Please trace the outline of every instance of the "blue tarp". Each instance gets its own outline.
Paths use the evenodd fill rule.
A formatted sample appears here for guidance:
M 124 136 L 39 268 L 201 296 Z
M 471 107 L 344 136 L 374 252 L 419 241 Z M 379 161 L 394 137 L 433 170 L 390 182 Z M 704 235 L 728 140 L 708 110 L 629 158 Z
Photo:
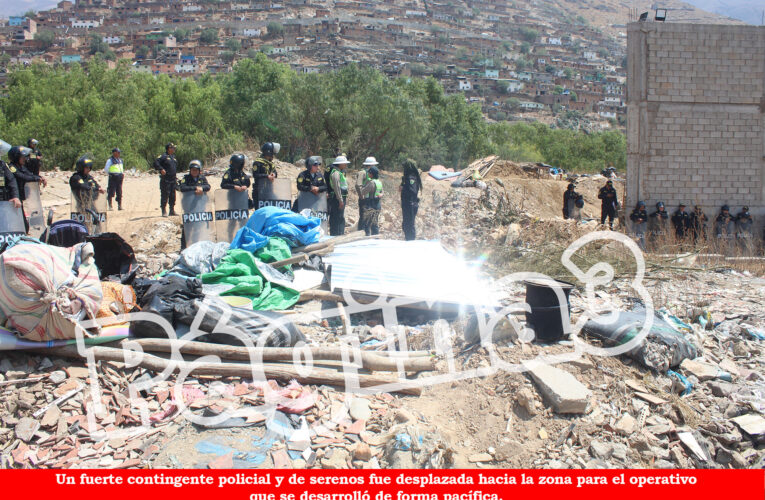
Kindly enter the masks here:
M 436 171 L 431 171 L 427 173 L 437 180 L 443 180 L 459 176 L 463 173 L 459 172 Z
M 286 240 L 291 247 L 302 246 L 318 242 L 321 233 L 320 224 L 320 219 L 315 217 L 306 217 L 288 210 L 275 207 L 263 207 L 252 214 L 245 226 L 238 231 L 230 245 L 230 249 L 241 249 L 254 252 L 268 244 L 268 237 L 277 236 Z

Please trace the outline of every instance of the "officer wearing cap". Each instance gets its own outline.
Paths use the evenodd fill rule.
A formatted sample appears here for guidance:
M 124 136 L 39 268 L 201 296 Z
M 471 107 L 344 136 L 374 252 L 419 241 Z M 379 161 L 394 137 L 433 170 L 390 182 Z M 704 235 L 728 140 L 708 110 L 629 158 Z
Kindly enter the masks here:
M 601 201 L 601 225 L 605 224 L 606 217 L 609 219 L 609 228 L 613 230 L 613 221 L 616 216 L 618 205 L 617 193 L 613 186 L 613 181 L 608 180 L 605 186 L 600 189 L 598 196 Z
M 174 154 L 176 150 L 176 145 L 171 142 L 165 146 L 165 154 L 158 156 L 154 163 L 154 168 L 160 175 L 160 188 L 161 200 L 160 200 L 162 216 L 167 216 L 166 208 L 169 204 L 169 215 L 173 216 L 177 215 L 174 210 L 176 199 L 177 169 L 177 161 Z
M 273 182 L 279 175 L 273 162 L 275 155 L 280 151 L 280 147 L 279 143 L 267 142 L 261 146 L 261 157 L 254 160 L 252 165 L 253 187 L 253 193 L 252 198 L 254 207 L 256 210 L 259 208 L 258 203 L 259 190 L 264 182 Z
M 727 205 L 723 205 L 720 212 L 716 218 L 715 223 L 715 232 L 717 238 L 732 238 L 734 235 L 735 218 L 730 213 L 730 207 Z
M 112 149 L 112 154 L 105 164 L 104 172 L 108 174 L 107 196 L 108 208 L 112 210 L 112 199 L 116 197 L 118 210 L 122 210 L 121 201 L 122 203 L 122 189 L 124 178 L 124 170 L 123 161 L 121 158 L 121 150 L 116 147 Z

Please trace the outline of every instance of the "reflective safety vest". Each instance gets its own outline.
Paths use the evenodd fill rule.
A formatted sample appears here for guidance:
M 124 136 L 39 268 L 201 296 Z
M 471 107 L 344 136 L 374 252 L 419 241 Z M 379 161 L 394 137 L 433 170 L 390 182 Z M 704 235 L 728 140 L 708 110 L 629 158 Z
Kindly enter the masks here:
M 342 197 L 348 195 L 348 186 L 347 182 L 346 177 L 343 171 L 338 169 L 333 166 L 330 170 L 329 175 L 329 180 L 328 184 L 330 190 L 332 190 L 331 181 L 332 173 L 337 170 L 339 174 L 339 185 L 341 192 Z
M 372 193 L 370 197 L 372 197 L 376 199 L 380 199 L 383 195 L 383 186 L 382 182 L 378 179 L 374 179 L 370 181 L 375 184 L 375 189 L 374 193 Z
M 119 174 L 123 173 L 123 164 L 121 160 L 120 159 L 118 163 L 115 163 L 115 159 L 110 157 L 111 163 L 108 169 L 108 173 L 111 174 Z

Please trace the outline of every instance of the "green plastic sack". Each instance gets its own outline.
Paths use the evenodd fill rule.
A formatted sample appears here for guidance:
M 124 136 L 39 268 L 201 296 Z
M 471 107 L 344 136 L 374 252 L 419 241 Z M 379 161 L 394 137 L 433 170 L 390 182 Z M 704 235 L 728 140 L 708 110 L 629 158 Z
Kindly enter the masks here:
M 273 284 L 264 278 L 258 269 L 255 256 L 248 251 L 235 249 L 228 251 L 214 271 L 200 275 L 202 282 L 206 284 L 225 284 L 234 285 L 231 289 L 226 291 L 222 295 L 247 297 L 253 301 L 253 310 L 286 310 L 298 302 L 299 292 L 287 287 Z M 273 250 L 268 253 L 273 256 L 279 255 L 277 250 Z M 274 248 L 278 247 L 280 243 L 274 242 Z

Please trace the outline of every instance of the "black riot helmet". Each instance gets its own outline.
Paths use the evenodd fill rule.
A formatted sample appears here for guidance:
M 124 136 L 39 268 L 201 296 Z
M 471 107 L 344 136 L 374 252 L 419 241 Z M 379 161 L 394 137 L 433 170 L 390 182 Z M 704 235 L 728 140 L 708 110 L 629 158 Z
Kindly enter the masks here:
M 245 156 L 242 154 L 235 154 L 230 157 L 230 166 L 237 170 L 243 170 L 245 163 Z
M 280 150 L 280 144 L 272 142 L 267 142 L 262 145 L 261 149 L 261 153 L 263 157 L 270 156 L 275 156 Z
M 31 150 L 29 148 L 22 146 L 14 146 L 9 150 L 8 154 L 9 160 L 13 163 L 18 163 L 21 157 L 27 157 L 31 154 Z
M 85 168 L 90 168 L 92 171 L 93 160 L 86 155 L 82 155 L 76 162 L 75 167 L 75 171 L 78 173 L 83 173 Z
M 30 138 L 29 140 L 28 138 L 27 146 L 34 149 L 38 144 L 38 140 L 34 139 L 35 138 Z

